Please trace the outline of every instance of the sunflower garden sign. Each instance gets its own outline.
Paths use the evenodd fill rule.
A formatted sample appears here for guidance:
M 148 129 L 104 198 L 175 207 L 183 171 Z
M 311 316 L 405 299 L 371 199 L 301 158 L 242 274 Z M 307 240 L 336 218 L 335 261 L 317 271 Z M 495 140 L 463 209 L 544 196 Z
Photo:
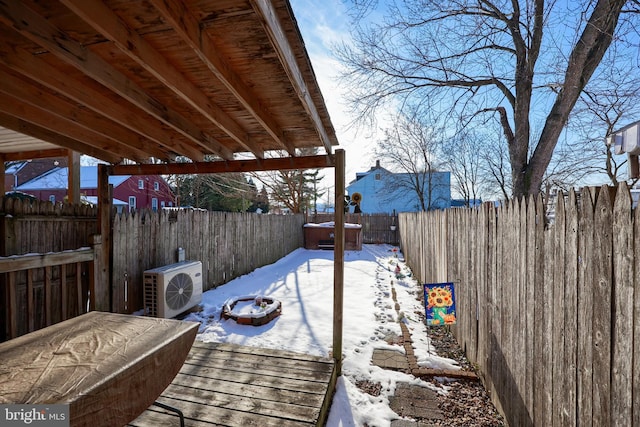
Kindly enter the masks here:
M 424 297 L 426 312 L 426 316 L 427 326 L 451 325 L 456 323 L 456 311 L 454 287 L 454 283 L 438 283 L 434 284 L 424 284 Z

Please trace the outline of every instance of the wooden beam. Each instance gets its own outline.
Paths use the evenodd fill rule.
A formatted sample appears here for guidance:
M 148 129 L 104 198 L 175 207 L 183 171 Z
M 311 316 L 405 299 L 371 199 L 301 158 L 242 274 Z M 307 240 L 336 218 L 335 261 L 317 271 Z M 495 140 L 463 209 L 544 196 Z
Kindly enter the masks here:
M 111 244 L 111 218 L 112 204 L 111 193 L 108 182 L 109 174 L 108 166 L 104 164 L 98 164 L 98 186 L 97 191 L 98 203 L 97 228 L 100 234 L 100 258 L 96 260 L 98 270 L 91 294 L 92 301 L 90 305 L 93 309 L 100 311 L 111 311 L 111 282 L 110 278 Z
M 41 254 L 31 254 L 16 256 L 4 257 L 0 257 L 0 272 L 6 272 L 26 270 L 79 262 L 86 262 L 93 261 L 93 249 L 79 249 L 74 251 L 69 251 Z
M 142 160 L 141 153 L 121 144 L 117 144 L 112 140 L 98 133 L 80 126 L 70 118 L 58 116 L 48 111 L 26 103 L 19 99 L 0 92 L 0 111 L 7 114 L 49 130 L 53 133 L 65 136 L 74 140 L 79 141 L 83 144 L 84 148 L 77 148 L 68 147 L 79 151 L 88 150 L 88 146 L 106 152 L 116 152 L 120 155 L 125 158 L 136 160 Z
M 67 193 L 68 201 L 73 204 L 80 204 L 80 172 L 81 168 L 80 163 L 80 153 L 75 151 L 69 150 L 68 155 L 68 191 Z
M 261 21 L 282 64 L 290 78 L 291 83 L 297 94 L 305 110 L 314 124 L 320 138 L 325 147 L 327 153 L 331 153 L 331 139 L 327 133 L 319 113 L 310 93 L 309 88 L 297 63 L 295 54 L 290 44 L 279 20 L 275 9 L 271 0 L 249 0 L 252 6 Z
M 67 75 L 54 67 L 43 66 L 43 62 L 16 46 L 9 46 L 0 44 L 0 61 L 9 68 L 72 100 L 126 128 L 139 134 L 151 143 L 155 142 L 164 148 L 167 154 L 163 157 L 173 158 L 172 153 L 176 153 L 195 160 L 203 160 L 203 154 L 192 146 L 181 142 L 173 130 L 165 127 L 161 122 L 145 113 L 141 114 L 134 106 L 125 102 L 117 102 L 103 94 L 92 86 L 77 80 L 70 83 Z
M 6 171 L 5 162 L 7 161 L 5 156 L 1 154 L 0 155 L 0 163 L 1 161 L 0 170 L 0 196 L 4 197 L 5 194 L 7 190 L 6 189 L 6 182 L 5 184 L 6 176 Z M 4 229 L 2 235 L 4 240 Z
M 82 127 L 92 132 L 98 133 L 106 140 L 110 141 L 115 146 L 113 151 L 125 153 L 129 152 L 137 154 L 132 160 L 145 160 L 149 157 L 165 158 L 166 153 L 159 148 L 146 142 L 137 134 L 115 123 L 92 111 L 81 107 L 57 96 L 42 88 L 32 84 L 23 78 L 18 77 L 11 71 L 2 72 L 4 67 L 0 67 L 0 91 L 15 98 L 22 100 L 41 110 L 45 105 L 47 111 L 65 121 L 71 121 L 74 125 Z
M 309 156 L 263 159 L 251 160 L 220 161 L 208 162 L 182 163 L 156 164 L 126 165 L 117 165 L 109 166 L 109 175 L 157 175 L 180 174 L 196 174 L 242 172 L 264 171 L 272 170 L 312 169 L 319 168 L 334 167 L 335 163 L 334 155 L 324 155 L 320 156 Z
M 124 22 L 103 3 L 98 0 L 62 0 L 62 2 L 91 26 L 113 42 L 123 52 L 152 74 L 168 88 L 217 126 L 247 150 L 251 152 L 258 158 L 264 157 L 264 151 L 256 144 L 251 142 L 249 136 L 246 131 L 197 87 L 183 74 L 161 54 Z M 217 141 L 210 139 L 210 143 L 218 153 L 224 152 L 225 148 Z
M 341 149 L 337 149 L 335 155 L 335 225 L 334 230 L 335 234 L 334 239 L 334 295 L 333 318 L 333 357 L 336 364 L 337 376 L 341 376 L 342 362 L 343 324 L 344 275 L 345 217 L 344 207 L 345 189 L 345 152 Z
M 264 107 L 258 95 L 245 84 L 240 77 L 219 53 L 218 47 L 207 31 L 203 30 L 198 19 L 194 16 L 183 1 L 175 0 L 149 0 L 181 38 L 198 56 L 209 69 L 226 87 L 252 116 L 256 119 L 278 144 L 288 151 L 291 155 L 295 155 L 295 149 L 286 138 L 282 129 L 276 122 L 272 116 Z
M 111 163 L 118 163 L 123 159 L 116 154 L 84 144 L 84 142 L 64 136 L 45 128 L 5 113 L 0 111 L 0 126 L 19 132 L 50 143 L 86 154 Z M 15 154 L 19 156 L 23 159 L 22 154 Z
M 69 151 L 68 149 L 64 148 L 57 148 L 55 149 L 43 150 L 23 151 L 3 154 L 5 161 L 16 161 L 25 160 L 46 158 L 65 157 Z
M 20 2 L 0 2 L 0 21 L 12 27 L 25 37 L 43 47 L 60 59 L 75 67 L 89 77 L 95 80 L 157 119 L 174 129 L 195 143 L 213 154 L 217 154 L 224 158 L 233 158 L 232 153 L 226 149 L 223 151 L 215 150 L 215 139 L 205 133 L 197 126 L 178 113 L 168 108 L 164 104 L 149 96 L 143 89 L 89 49 L 74 40 L 72 36 L 57 28 L 48 20 Z

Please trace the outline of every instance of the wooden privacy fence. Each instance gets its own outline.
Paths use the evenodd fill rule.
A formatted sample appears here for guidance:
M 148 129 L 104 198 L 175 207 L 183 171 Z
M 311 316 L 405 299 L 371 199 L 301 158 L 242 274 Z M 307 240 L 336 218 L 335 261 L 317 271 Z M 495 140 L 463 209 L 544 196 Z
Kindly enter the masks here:
M 546 225 L 542 198 L 534 198 L 512 201 L 496 209 L 488 204 L 476 209 L 400 214 L 401 243 L 404 254 L 416 277 L 425 282 L 452 281 L 456 286 L 458 323 L 452 329 L 470 360 L 477 364 L 494 401 L 512 426 L 616 425 L 640 425 L 640 276 L 640 209 L 633 209 L 628 188 L 624 183 L 617 188 L 585 189 L 579 196 L 572 190 L 566 199 L 558 198 L 554 224 Z
M 5 257 L 0 257 L 0 283 L 4 298 L 0 298 L 0 305 L 3 309 L 0 321 L 0 341 L 11 339 L 79 315 L 88 311 L 90 290 L 94 281 L 94 259 L 100 247 L 99 242 L 92 248 L 82 248 L 77 250 L 42 254 L 30 254 Z
M 203 263 L 203 290 L 207 290 L 250 272 L 257 268 L 274 262 L 303 245 L 304 215 L 260 215 L 252 213 L 234 213 L 185 210 L 156 212 L 143 211 L 135 214 L 116 215 L 113 222 L 112 259 L 112 312 L 131 313 L 143 308 L 143 271 L 177 262 L 177 249 L 184 248 L 186 260 L 197 260 Z
M 85 312 L 93 279 L 94 254 L 100 242 L 92 236 L 96 229 L 96 209 L 85 205 L 54 204 L 44 201 L 20 200 L 0 197 L 0 341 L 10 339 L 78 315 Z
M 362 242 L 366 244 L 378 244 L 383 243 L 394 244 L 398 244 L 399 239 L 398 224 L 398 218 L 396 215 L 382 214 L 356 214 L 350 213 L 345 215 L 345 223 L 362 224 Z M 317 223 L 329 222 L 335 220 L 335 214 L 331 213 L 308 214 L 308 222 Z
M 19 200 L 5 197 L 0 199 L 0 256 L 18 255 L 29 253 L 41 253 L 71 250 L 90 246 L 92 235 L 97 233 L 96 224 L 97 209 L 88 205 L 56 204 L 46 201 L 39 201 Z

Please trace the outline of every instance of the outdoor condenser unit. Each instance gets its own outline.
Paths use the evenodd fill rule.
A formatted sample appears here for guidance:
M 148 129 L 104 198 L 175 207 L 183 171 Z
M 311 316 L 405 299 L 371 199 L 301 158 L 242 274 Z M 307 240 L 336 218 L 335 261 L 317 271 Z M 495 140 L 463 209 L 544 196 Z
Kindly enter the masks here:
M 202 301 L 202 263 L 198 261 L 183 261 L 177 263 L 144 271 L 144 293 L 145 315 L 163 318 L 172 318 L 195 306 Z

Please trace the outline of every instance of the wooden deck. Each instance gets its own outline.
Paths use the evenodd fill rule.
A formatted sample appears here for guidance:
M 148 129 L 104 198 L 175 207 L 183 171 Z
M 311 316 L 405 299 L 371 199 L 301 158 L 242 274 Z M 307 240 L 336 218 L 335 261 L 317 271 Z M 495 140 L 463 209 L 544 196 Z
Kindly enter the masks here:
M 336 379 L 334 361 L 330 359 L 283 351 L 227 344 L 195 342 L 182 368 L 171 384 L 156 401 L 177 408 L 183 412 L 186 426 L 323 426 L 326 419 L 333 395 Z M 176 414 L 152 405 L 139 417 L 128 425 L 142 427 L 179 426 L 179 420 Z

